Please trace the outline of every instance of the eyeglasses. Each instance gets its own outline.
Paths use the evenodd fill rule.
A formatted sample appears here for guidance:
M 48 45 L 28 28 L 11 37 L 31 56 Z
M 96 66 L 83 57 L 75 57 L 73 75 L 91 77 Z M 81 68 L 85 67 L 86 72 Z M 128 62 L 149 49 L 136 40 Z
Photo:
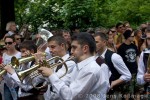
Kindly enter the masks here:
M 133 37 L 135 36 L 131 36 L 129 37 Z
M 5 45 L 9 44 L 10 45 L 14 42 L 5 42 Z
M 21 40 L 21 38 L 16 38 L 16 40 Z
M 111 30 L 112 33 L 115 33 L 117 31 L 113 31 Z

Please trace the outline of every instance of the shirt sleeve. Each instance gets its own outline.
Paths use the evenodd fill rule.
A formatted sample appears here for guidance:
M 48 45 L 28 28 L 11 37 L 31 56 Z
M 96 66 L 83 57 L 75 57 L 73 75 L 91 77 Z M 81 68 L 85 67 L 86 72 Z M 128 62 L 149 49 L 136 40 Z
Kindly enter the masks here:
M 3 75 L 3 77 L 5 81 L 5 82 L 8 86 L 10 88 L 16 88 L 18 85 L 15 84 L 14 80 L 12 80 L 11 75 L 8 73 L 7 73 Z
M 11 77 L 18 86 L 25 91 L 28 91 L 32 89 L 34 85 L 35 86 L 38 85 L 40 83 L 45 81 L 44 77 L 43 79 L 42 76 L 40 76 L 33 78 L 33 80 L 29 78 L 31 77 L 26 77 L 25 80 L 21 81 L 20 80 L 17 74 L 15 73 L 11 75 Z M 28 81 L 27 82 L 27 80 L 28 80 Z M 32 85 L 32 83 L 33 83 L 33 84 Z
M 121 56 L 115 53 L 113 54 L 111 59 L 114 66 L 115 67 L 119 74 L 121 74 L 120 78 L 118 78 L 127 82 L 130 81 L 131 77 L 131 74 L 124 62 Z
M 60 98 L 62 98 L 64 100 L 70 100 L 74 99 L 74 100 L 78 98 L 82 95 L 83 96 L 87 94 L 88 92 L 89 94 L 89 92 L 95 83 L 97 79 L 95 75 L 92 73 L 87 73 L 83 74 L 79 79 L 77 79 L 74 81 L 68 86 L 62 81 L 58 78 L 56 74 L 52 74 L 49 78 L 50 81 L 53 86 L 57 91 L 56 91 Z
M 145 84 L 144 78 L 143 78 L 146 70 L 145 69 L 144 63 L 143 60 L 143 52 L 142 52 L 139 59 L 138 66 L 137 80 L 137 83 L 141 85 Z
M 74 61 L 67 61 L 66 64 L 68 69 L 67 74 L 70 74 L 73 70 L 75 66 L 76 68 L 76 65 Z M 63 65 L 61 69 L 56 72 L 57 76 L 60 77 L 63 75 L 64 75 L 64 74 L 66 71 L 66 69 L 64 65 Z M 63 78 L 63 77 L 62 76 L 62 78 Z

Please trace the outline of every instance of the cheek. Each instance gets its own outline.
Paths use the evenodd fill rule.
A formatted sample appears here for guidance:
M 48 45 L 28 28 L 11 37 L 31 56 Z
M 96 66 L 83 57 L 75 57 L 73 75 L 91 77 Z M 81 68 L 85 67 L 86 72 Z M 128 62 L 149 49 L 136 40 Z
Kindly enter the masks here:
M 74 54 L 75 57 L 78 58 L 81 56 L 81 51 L 75 51 Z
M 97 48 L 100 48 L 102 46 L 102 42 L 101 44 L 100 42 L 96 44 Z
M 81 50 L 76 49 L 72 49 L 71 51 L 73 55 L 77 57 L 78 56 L 80 56 L 81 52 Z
M 21 56 L 24 57 L 25 55 L 25 53 L 21 53 Z

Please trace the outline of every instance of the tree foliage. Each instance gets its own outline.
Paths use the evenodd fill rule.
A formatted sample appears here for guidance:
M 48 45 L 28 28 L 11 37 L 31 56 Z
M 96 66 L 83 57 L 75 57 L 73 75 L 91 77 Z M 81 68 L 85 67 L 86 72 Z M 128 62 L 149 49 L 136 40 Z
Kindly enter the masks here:
M 150 9 L 149 4 L 150 6 L 150 1 L 148 0 L 143 1 L 141 0 L 15 0 L 15 8 L 16 22 L 20 25 L 26 23 L 32 26 L 33 29 L 37 29 L 38 26 L 45 27 L 42 25 L 47 25 L 47 27 L 52 28 L 69 28 L 72 26 L 78 26 L 83 28 L 92 27 L 96 27 L 100 26 L 109 27 L 114 25 L 119 21 L 128 21 L 132 24 L 130 25 L 136 26 L 140 24 L 145 22 L 150 21 Z

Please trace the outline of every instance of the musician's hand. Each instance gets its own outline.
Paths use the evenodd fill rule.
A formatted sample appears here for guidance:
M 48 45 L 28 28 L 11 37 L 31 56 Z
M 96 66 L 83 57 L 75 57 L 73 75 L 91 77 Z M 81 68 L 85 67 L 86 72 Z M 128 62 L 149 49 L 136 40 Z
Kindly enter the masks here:
M 39 63 L 39 61 L 42 61 L 46 59 L 43 53 L 41 52 L 37 52 L 39 53 L 35 53 L 34 55 L 36 63 Z
M 144 75 L 144 81 L 146 82 L 150 82 L 150 74 L 146 73 Z
M 113 80 L 111 83 L 110 89 L 113 89 L 114 85 L 115 87 L 115 82 Z
M 4 68 L 7 72 L 11 74 L 15 73 L 15 71 L 12 67 L 11 65 L 6 65 Z
M 38 71 L 45 77 L 48 77 L 52 75 L 53 73 L 52 69 L 50 68 L 44 67 L 40 67 L 39 69 L 38 67 Z
M 2 69 L 6 66 L 3 64 L 4 63 L 0 64 L 0 69 Z

